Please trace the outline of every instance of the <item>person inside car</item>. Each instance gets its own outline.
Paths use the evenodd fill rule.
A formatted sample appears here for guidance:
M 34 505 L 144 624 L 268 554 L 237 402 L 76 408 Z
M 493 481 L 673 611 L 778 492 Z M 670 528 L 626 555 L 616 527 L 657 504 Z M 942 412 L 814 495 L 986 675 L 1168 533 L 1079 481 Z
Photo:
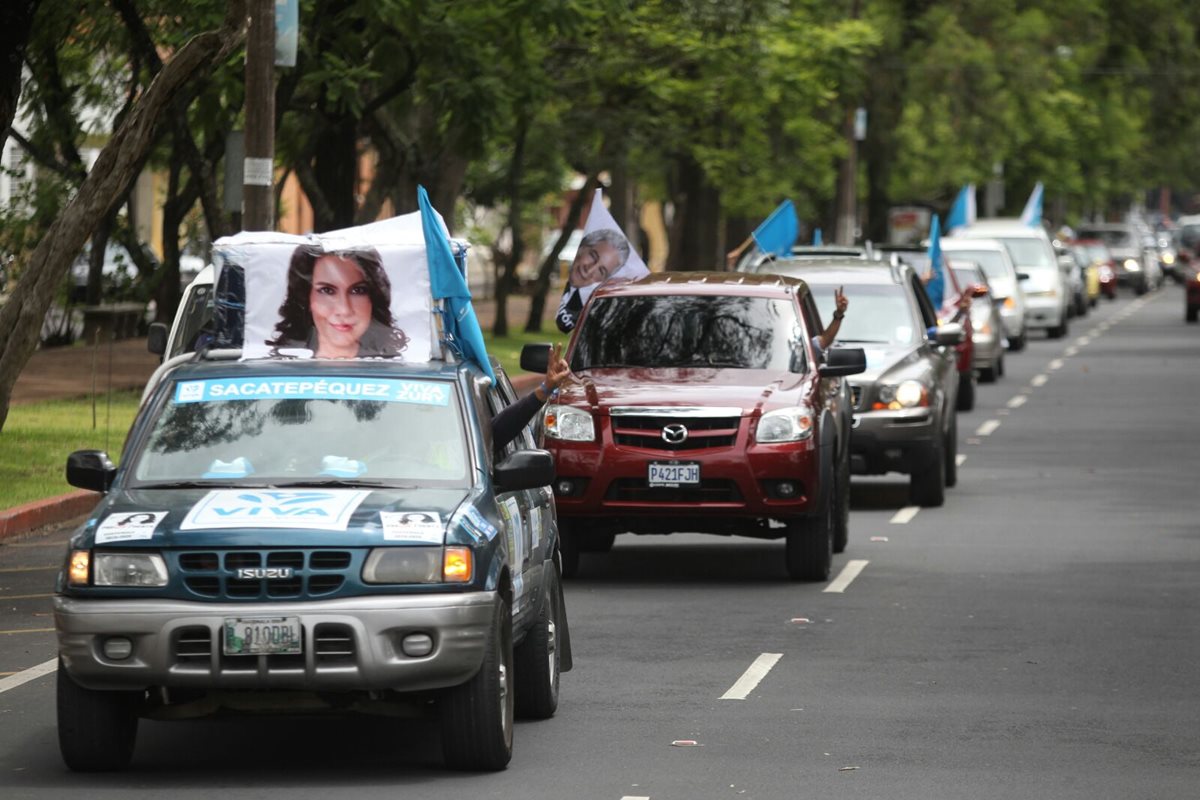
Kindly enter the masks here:
M 813 345 L 817 352 L 818 359 L 823 358 L 824 354 L 836 339 L 841 323 L 848 307 L 848 299 L 844 296 L 843 287 L 838 287 L 835 291 L 835 303 L 836 309 L 832 316 L 832 320 L 824 329 L 822 333 L 812 338 Z
M 493 438 L 493 451 L 497 454 L 501 453 L 508 444 L 515 439 L 547 401 L 556 393 L 558 389 L 571 375 L 568 364 L 561 354 L 562 348 L 561 343 L 551 346 L 545 379 L 535 390 L 495 415 L 492 422 Z

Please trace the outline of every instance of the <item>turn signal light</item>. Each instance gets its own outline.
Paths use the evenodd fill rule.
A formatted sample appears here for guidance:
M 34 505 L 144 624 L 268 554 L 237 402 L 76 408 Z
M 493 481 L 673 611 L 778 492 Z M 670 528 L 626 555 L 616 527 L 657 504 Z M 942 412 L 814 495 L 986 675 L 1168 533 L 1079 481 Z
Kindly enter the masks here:
M 68 581 L 71 586 L 85 586 L 89 584 L 90 570 L 90 552 L 86 550 L 76 550 L 71 553 L 68 566 Z
M 466 547 L 446 547 L 444 550 L 443 577 L 446 582 L 461 582 L 466 583 L 471 581 L 473 574 L 473 561 L 471 548 Z

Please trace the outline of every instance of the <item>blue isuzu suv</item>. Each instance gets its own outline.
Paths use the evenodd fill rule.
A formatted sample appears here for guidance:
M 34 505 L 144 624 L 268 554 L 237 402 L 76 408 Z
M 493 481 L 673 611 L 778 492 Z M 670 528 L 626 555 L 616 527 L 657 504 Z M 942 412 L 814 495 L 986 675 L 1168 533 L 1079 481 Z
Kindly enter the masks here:
M 475 363 L 454 358 L 416 363 L 384 359 L 241 359 L 237 349 L 195 353 L 157 376 L 127 437 L 118 467 L 101 451 L 78 451 L 67 462 L 70 484 L 103 493 L 103 499 L 71 540 L 54 601 L 59 644 L 58 715 L 60 747 L 67 765 L 78 770 L 119 769 L 132 759 L 139 717 L 175 719 L 243 711 L 433 713 L 440 718 L 445 761 L 457 769 L 501 769 L 511 760 L 514 715 L 545 719 L 557 710 L 560 672 L 571 666 L 549 453 L 536 448 L 528 430 L 497 452 L 492 440 L 492 417 L 516 398 L 498 364 L 491 378 Z

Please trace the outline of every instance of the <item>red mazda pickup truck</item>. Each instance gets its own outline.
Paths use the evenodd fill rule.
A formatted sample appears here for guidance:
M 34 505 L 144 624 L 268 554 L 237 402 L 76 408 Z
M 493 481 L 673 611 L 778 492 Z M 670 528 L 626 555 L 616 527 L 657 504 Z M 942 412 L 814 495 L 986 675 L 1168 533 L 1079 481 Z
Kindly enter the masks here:
M 826 580 L 834 552 L 842 552 L 848 539 L 850 398 L 843 377 L 865 370 L 865 356 L 861 348 L 833 348 L 823 353 L 815 339 L 823 329 L 817 308 L 803 280 L 767 275 L 685 272 L 654 275 L 632 282 L 601 286 L 592 294 L 565 354 L 578 383 L 566 385 L 546 406 L 542 422 L 545 446 L 554 455 L 557 475 L 554 485 L 561 534 L 564 575 L 576 572 L 580 551 L 606 551 L 617 533 L 700 532 L 786 540 L 785 569 L 794 580 Z M 539 372 L 545 369 L 547 346 L 529 345 L 523 353 L 522 366 Z

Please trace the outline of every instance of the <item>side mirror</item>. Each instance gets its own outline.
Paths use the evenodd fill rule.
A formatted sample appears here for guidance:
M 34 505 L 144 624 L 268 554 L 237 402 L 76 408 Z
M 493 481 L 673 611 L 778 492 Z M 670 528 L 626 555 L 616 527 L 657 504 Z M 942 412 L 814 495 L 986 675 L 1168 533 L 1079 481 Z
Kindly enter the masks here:
M 1030 276 L 1027 272 L 1018 272 L 1017 277 L 1019 281 L 1024 281 L 1029 280 Z
M 955 346 L 965 341 L 965 332 L 961 324 L 953 322 L 948 322 L 939 326 L 935 329 L 933 338 L 936 344 L 940 346 Z
M 66 467 L 66 477 L 69 484 L 78 488 L 104 493 L 108 491 L 117 470 L 106 452 L 95 450 L 78 450 L 69 455 Z
M 161 357 L 165 354 L 169 332 L 167 327 L 164 323 L 156 322 L 150 325 L 148 330 L 147 349 L 152 353 Z
M 493 477 L 496 491 L 514 491 L 537 488 L 553 484 L 556 474 L 553 457 L 547 450 L 521 450 L 511 454 L 493 468 Z
M 520 358 L 520 367 L 525 371 L 543 374 L 547 373 L 551 345 L 547 343 L 531 343 L 523 346 Z
M 866 358 L 864 348 L 852 348 L 830 347 L 825 354 L 825 363 L 819 366 L 818 373 L 822 378 L 839 377 L 860 374 L 866 370 Z

